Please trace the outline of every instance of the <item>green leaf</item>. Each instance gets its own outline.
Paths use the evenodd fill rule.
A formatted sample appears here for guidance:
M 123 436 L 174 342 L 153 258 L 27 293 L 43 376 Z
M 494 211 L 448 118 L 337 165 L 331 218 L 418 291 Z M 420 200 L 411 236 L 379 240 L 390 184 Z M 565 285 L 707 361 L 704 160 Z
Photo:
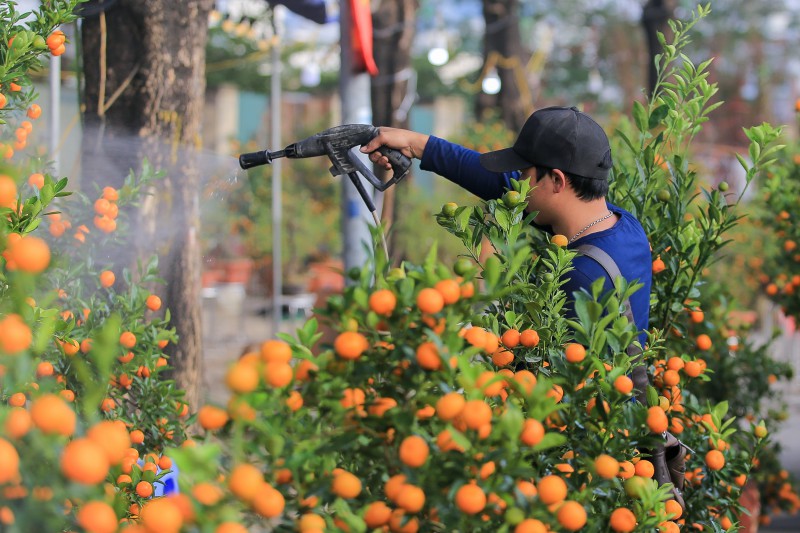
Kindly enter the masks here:
M 654 109 L 651 114 L 649 120 L 648 125 L 651 130 L 661 125 L 662 121 L 666 118 L 669 110 L 669 106 L 665 105 L 661 105 Z
M 41 218 L 36 218 L 30 223 L 26 229 L 26 232 L 31 232 L 35 230 L 40 224 L 42 220 Z
M 729 402 L 726 400 L 722 401 L 715 406 L 713 412 L 715 417 L 721 421 L 726 415 L 728 411 L 729 406 Z
M 518 409 L 508 409 L 501 417 L 498 425 L 501 431 L 511 439 L 515 439 L 519 435 L 524 419 L 523 413 Z
M 567 442 L 567 438 L 564 434 L 553 432 L 547 432 L 544 436 L 540 442 L 535 446 L 534 445 L 534 450 L 541 451 L 560 446 Z
M 621 130 L 617 129 L 615 132 L 616 136 L 620 138 L 632 152 L 637 152 L 638 150 L 639 149 L 635 148 L 629 138 Z
M 453 442 L 464 450 L 467 451 L 472 447 L 471 442 L 465 435 L 451 426 L 448 429 Z
M 749 155 L 752 161 L 757 162 L 759 159 L 761 148 L 760 144 L 757 142 L 752 142 L 749 147 Z
M 308 345 L 307 339 L 308 341 L 315 335 L 317 331 L 318 323 L 316 318 L 313 317 L 306 321 L 298 332 L 302 343 Z
M 491 256 L 487 258 L 484 267 L 484 279 L 488 289 L 493 290 L 497 285 L 500 279 L 501 271 L 501 261 L 495 256 Z
M 647 396 L 648 406 L 653 407 L 659 404 L 658 396 L 658 392 L 656 390 L 652 385 L 647 385 Z
M 455 217 L 456 222 L 459 229 L 463 230 L 467 228 L 469 223 L 470 217 L 472 213 L 472 209 L 465 206 L 462 206 L 457 209 Z
M 509 327 L 513 327 L 516 323 L 517 318 L 517 314 L 513 311 L 510 310 L 505 313 L 505 319 L 506 323 Z
M 425 257 L 423 264 L 423 268 L 428 272 L 433 272 L 438 262 L 437 248 L 437 244 L 435 241 L 431 247 Z
M 636 125 L 640 132 L 648 131 L 648 125 L 647 112 L 641 102 L 635 101 L 633 105 L 633 115 Z
M 274 432 L 268 436 L 265 443 L 265 447 L 270 454 L 274 456 L 281 456 L 285 446 L 285 438 L 276 432 Z
M 41 320 L 34 339 L 33 351 L 36 353 L 42 353 L 53 339 L 56 327 L 56 321 L 54 318 L 55 314 L 52 314 L 45 319 L 45 313 L 40 313 Z
M 504 209 L 500 208 L 495 210 L 494 215 L 497 222 L 502 228 L 505 232 L 509 231 L 510 224 L 510 220 L 507 212 Z

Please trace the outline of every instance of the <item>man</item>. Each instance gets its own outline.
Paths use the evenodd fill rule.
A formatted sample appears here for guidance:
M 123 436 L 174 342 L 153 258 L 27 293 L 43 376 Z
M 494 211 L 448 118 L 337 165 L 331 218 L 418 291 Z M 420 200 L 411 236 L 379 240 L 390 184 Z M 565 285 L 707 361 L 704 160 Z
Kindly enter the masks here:
M 375 150 L 383 145 L 402 151 L 406 156 L 421 159 L 421 168 L 439 174 L 485 200 L 500 198 L 510 187 L 510 180 L 532 178 L 534 186 L 528 197 L 527 211 L 538 212 L 533 223 L 548 233 L 566 235 L 569 249 L 576 249 L 589 245 L 601 251 L 588 255 L 589 250 L 576 256 L 563 288 L 568 298 L 567 313 L 574 314 L 570 301 L 575 291 L 589 290 L 593 281 L 604 277 L 606 290 L 613 288 L 611 273 L 617 270 L 629 282 L 639 281 L 643 286 L 630 297 L 630 308 L 643 346 L 646 342 L 649 319 L 652 261 L 649 243 L 641 224 L 632 214 L 607 202 L 608 175 L 612 165 L 611 151 L 607 135 L 591 117 L 574 107 L 549 107 L 534 112 L 527 120 L 512 147 L 482 154 L 433 136 L 407 130 L 380 127 L 378 136 L 361 148 L 377 164 L 390 168 L 387 158 Z M 683 508 L 681 469 L 685 452 L 672 435 L 666 434 L 668 450 L 660 444 L 651 453 L 659 484 L 671 482 L 669 469 L 676 471 L 674 497 Z M 644 367 L 638 366 L 632 373 L 638 400 L 646 405 L 646 389 L 648 378 Z M 606 261 L 602 256 L 604 252 L 612 261 Z
M 628 212 L 607 202 L 608 174 L 612 164 L 610 145 L 605 132 L 592 118 L 573 107 L 549 107 L 534 112 L 526 122 L 512 147 L 482 154 L 433 136 L 407 130 L 380 127 L 380 134 L 362 148 L 373 162 L 390 168 L 387 159 L 375 150 L 382 145 L 401 150 L 406 156 L 421 159 L 421 168 L 439 174 L 485 200 L 500 198 L 510 187 L 510 180 L 532 178 L 534 187 L 528 198 L 527 211 L 538 211 L 533 223 L 547 232 L 567 236 L 569 249 L 588 243 L 606 252 L 618 266 L 623 277 L 630 282 L 637 281 L 644 285 L 631 296 L 631 306 L 637 329 L 641 332 L 640 341 L 644 344 L 649 321 L 649 299 L 652 275 L 650 247 L 641 224 Z M 573 293 L 582 289 L 590 290 L 591 282 L 605 276 L 607 289 L 614 287 L 603 266 L 588 256 L 578 254 L 573 261 L 574 270 L 568 273 L 569 279 L 563 287 L 569 299 Z

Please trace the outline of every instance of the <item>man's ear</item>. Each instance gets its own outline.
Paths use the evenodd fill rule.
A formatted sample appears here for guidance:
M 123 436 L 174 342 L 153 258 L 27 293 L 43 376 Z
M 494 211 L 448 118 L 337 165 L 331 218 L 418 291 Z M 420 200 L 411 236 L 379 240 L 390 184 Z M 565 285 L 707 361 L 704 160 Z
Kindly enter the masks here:
M 567 185 L 567 179 L 565 175 L 560 169 L 554 169 L 550 172 L 553 184 L 553 192 L 557 193 L 562 192 L 566 189 Z

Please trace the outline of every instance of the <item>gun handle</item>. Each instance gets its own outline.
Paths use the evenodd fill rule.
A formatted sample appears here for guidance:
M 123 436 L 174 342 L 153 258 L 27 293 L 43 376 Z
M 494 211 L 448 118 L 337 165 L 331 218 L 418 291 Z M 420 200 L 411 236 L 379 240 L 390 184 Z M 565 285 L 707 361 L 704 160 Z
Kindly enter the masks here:
M 409 172 L 412 164 L 411 160 L 399 151 L 386 146 L 382 146 L 377 149 L 381 154 L 387 157 L 392 167 L 393 174 L 391 179 L 387 181 L 384 188 L 379 190 L 384 190 L 390 186 L 393 185 L 403 179 Z
M 391 178 L 385 182 L 383 182 L 375 176 L 371 169 L 363 163 L 356 152 L 352 150 L 348 150 L 344 154 L 350 165 L 359 173 L 378 191 L 384 191 L 404 178 L 409 172 L 411 165 L 411 160 L 398 151 L 384 146 L 378 149 L 389 158 L 393 169 L 393 174 Z M 334 175 L 338 175 L 341 167 L 332 156 L 331 159 L 334 165 L 331 171 Z M 334 151 L 329 151 L 329 153 L 334 153 Z

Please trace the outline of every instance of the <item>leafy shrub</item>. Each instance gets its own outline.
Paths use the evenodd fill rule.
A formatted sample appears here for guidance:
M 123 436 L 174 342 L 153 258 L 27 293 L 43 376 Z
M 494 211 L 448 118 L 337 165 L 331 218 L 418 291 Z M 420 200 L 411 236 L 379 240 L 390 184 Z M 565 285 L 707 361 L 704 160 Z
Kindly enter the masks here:
M 203 443 L 181 447 L 186 410 L 171 382 L 156 379 L 165 367 L 160 343 L 176 340 L 144 285 L 156 283 L 154 260 L 112 280 L 90 249 L 106 247 L 125 227 L 124 217 L 110 214 L 137 198 L 139 186 L 156 177 L 148 168 L 119 191 L 97 191 L 97 197 L 64 199 L 66 182 L 44 173 L 28 199 L 6 206 L 0 241 L 3 251 L 2 337 L 3 399 L 21 406 L 1 406 L 0 522 L 23 531 L 81 528 L 86 531 L 115 531 L 122 520 L 126 531 L 242 531 L 245 524 L 285 530 L 498 531 L 678 531 L 679 524 L 721 531 L 735 526 L 741 489 L 769 443 L 767 427 L 713 384 L 724 371 L 725 317 L 697 312 L 720 301 L 703 277 L 737 219 L 736 205 L 719 190 L 702 191 L 688 159 L 689 142 L 702 126 L 715 88 L 705 81 L 705 65 L 694 66 L 682 53 L 691 26 L 707 12 L 699 7 L 695 20 L 674 25 L 675 42 L 666 45 L 661 65 L 663 91 L 646 104 L 634 104 L 632 123 L 619 126 L 613 201 L 637 214 L 651 239 L 656 268 L 651 326 L 641 362 L 624 351 L 638 334 L 621 313 L 621 302 L 639 286 L 621 282 L 612 293 L 601 294 L 602 284 L 574 296 L 577 319 L 568 321 L 562 310 L 568 296 L 559 288 L 574 255 L 532 228 L 523 206 L 532 184 L 521 180 L 501 199 L 470 206 L 446 205 L 435 220 L 464 245 L 463 256 L 450 266 L 438 260 L 435 246 L 421 264 L 391 268 L 379 258 L 356 274 L 343 294 L 330 298 L 321 314 L 337 333 L 333 344 L 319 346 L 318 322 L 310 320 L 295 334 L 269 340 L 231 365 L 224 380 L 233 394 L 227 407 L 205 405 L 196 413 Z M 685 513 L 665 501 L 670 488 L 656 486 L 647 453 L 666 426 L 691 446 Z M 765 124 L 750 130 L 752 162 L 742 161 L 750 181 L 774 156 L 777 131 Z M 173 459 L 180 468 L 181 495 L 151 499 L 149 492 Z M 652 380 L 647 406 L 632 400 L 631 369 L 644 363 Z M 51 243 L 70 242 L 63 254 L 30 235 L 46 217 Z M 21 163 L 7 166 L 16 191 Z M 754 348 L 752 360 L 769 358 Z M 48 213 L 57 197 L 59 214 Z
M 793 201 L 800 192 L 800 145 L 793 143 L 784 146 L 759 187 L 760 197 L 757 206 L 758 210 L 755 222 L 764 235 L 762 260 L 757 263 L 757 275 L 763 293 L 778 305 L 785 315 L 796 320 L 800 317 L 800 297 L 797 290 L 800 284 L 800 250 L 797 246 L 800 241 L 796 221 L 796 209 Z M 797 113 L 800 121 L 800 108 Z
M 743 130 L 750 141 L 747 156 L 736 154 L 745 174 L 745 189 L 734 195 L 724 180 L 715 188 L 705 187 L 699 168 L 691 162 L 691 145 L 711 111 L 722 103 L 712 101 L 718 87 L 707 82 L 709 60 L 695 66 L 680 50 L 690 42 L 688 32 L 697 19 L 687 24 L 673 23 L 674 44 L 664 43 L 664 53 L 657 59 L 659 82 L 652 98 L 644 105 L 634 104 L 632 124 L 620 123 L 617 137 L 615 177 L 611 194 L 617 204 L 633 212 L 641 220 L 652 245 L 654 281 L 651 299 L 651 326 L 664 333 L 664 352 L 655 360 L 649 360 L 651 375 L 663 398 L 671 400 L 678 396 L 684 399 L 686 414 L 674 413 L 675 429 L 692 427 L 710 404 L 728 407 L 728 425 L 751 430 L 759 419 L 766 418 L 754 430 L 763 435 L 781 421 L 766 409 L 770 402 L 780 398 L 774 387 L 776 380 L 792 378 L 789 366 L 772 359 L 772 343 L 748 339 L 748 329 L 733 323 L 731 294 L 736 288 L 715 281 L 709 268 L 722 257 L 734 228 L 747 213 L 739 204 L 747 187 L 759 176 L 771 173 L 777 161 L 782 160 L 781 129 L 765 124 Z M 688 498 L 689 515 L 702 524 L 721 509 L 736 509 L 736 498 L 723 497 L 710 514 L 706 497 Z M 683 367 L 689 360 L 704 367 L 699 379 L 671 384 L 675 377 L 665 378 L 670 366 Z M 753 441 L 746 433 L 728 435 L 735 454 L 749 455 Z M 765 503 L 764 511 L 795 508 L 796 482 L 780 506 Z M 708 449 L 697 430 L 684 433 L 684 440 L 697 451 Z M 777 444 L 761 441 L 758 452 L 775 456 Z M 758 483 L 778 473 L 762 467 L 753 474 Z M 701 16 L 708 11 L 701 7 L 697 11 Z M 682 371 L 689 374 L 688 365 Z
M 746 241 L 748 259 L 744 266 L 743 276 L 757 291 L 760 296 L 774 303 L 792 326 L 800 319 L 800 298 L 797 290 L 800 285 L 800 254 L 797 249 L 800 235 L 793 221 L 796 215 L 793 201 L 800 192 L 800 147 L 795 140 L 782 146 L 758 183 L 758 198 L 753 202 L 751 230 L 757 237 Z M 798 480 L 780 464 L 780 446 L 774 445 L 760 459 L 756 472 L 762 492 L 761 501 L 763 509 L 770 514 L 781 512 L 797 513 L 800 508 L 798 496 Z M 752 370 L 753 381 L 760 382 L 749 387 L 759 396 L 771 397 L 763 390 L 781 380 L 793 377 L 789 363 L 782 365 L 756 360 Z M 770 431 L 774 431 L 786 418 L 786 407 L 783 402 L 778 402 L 766 418 Z M 772 336 L 776 337 L 781 333 L 777 329 Z M 800 103 L 795 109 L 800 114 Z M 752 399 L 753 393 L 745 396 Z
M 620 302 L 638 286 L 618 285 L 616 293 L 575 294 L 577 321 L 568 321 L 561 312 L 566 298 L 558 281 L 568 273 L 573 252 L 554 245 L 530 227 L 523 200 L 531 188 L 527 180 L 513 183 L 515 193 L 475 206 L 446 205 L 436 220 L 465 244 L 464 256 L 450 268 L 436 261 L 435 248 L 424 263 L 391 270 L 378 259 L 375 282 L 368 267 L 340 297 L 331 298 L 323 314 L 339 333 L 332 346 L 312 351 L 318 338 L 313 320 L 294 336 L 269 341 L 230 367 L 227 381 L 235 395 L 225 412 L 207 406 L 199 419 L 209 432 L 217 432 L 234 501 L 256 521 L 265 517 L 280 529 L 313 522 L 356 532 L 388 524 L 390 530 L 536 531 L 538 522 L 556 531 L 625 529 L 626 518 L 637 530 L 677 530 L 679 524 L 695 524 L 717 531 L 733 527 L 739 514 L 738 495 L 765 440 L 765 427 L 736 420 L 727 403 L 691 393 L 693 381 L 714 381 L 705 357 L 707 333 L 688 318 L 703 302 L 703 271 L 714 259 L 737 215 L 720 190 L 696 197 L 697 177 L 683 151 L 706 117 L 714 87 L 705 82 L 705 65 L 695 67 L 679 52 L 693 23 L 675 25 L 676 45 L 667 45 L 663 66 L 681 65 L 664 73 L 664 92 L 646 106 L 635 104 L 633 124 L 621 127 L 614 200 L 639 215 L 664 265 L 655 278 L 652 327 L 643 357 L 655 386 L 648 390 L 648 406 L 632 401 L 628 375 L 634 363 L 624 350 L 637 333 L 620 314 Z M 652 432 L 667 426 L 691 447 L 685 516 L 663 503 L 669 487 L 656 487 L 645 451 L 659 440 Z M 764 125 L 751 131 L 754 144 L 763 157 L 745 168 L 751 178 L 770 157 L 775 131 Z M 259 465 L 251 483 L 266 501 L 253 500 L 238 484 L 244 465 Z M 186 480 L 191 487 L 213 482 L 214 469 L 207 469 Z M 203 448 L 183 451 L 185 462 L 199 467 L 201 454 Z M 662 151 L 671 164 L 656 165 L 656 154 Z M 493 246 L 483 261 L 484 237 Z M 656 194 L 669 186 L 670 198 Z

